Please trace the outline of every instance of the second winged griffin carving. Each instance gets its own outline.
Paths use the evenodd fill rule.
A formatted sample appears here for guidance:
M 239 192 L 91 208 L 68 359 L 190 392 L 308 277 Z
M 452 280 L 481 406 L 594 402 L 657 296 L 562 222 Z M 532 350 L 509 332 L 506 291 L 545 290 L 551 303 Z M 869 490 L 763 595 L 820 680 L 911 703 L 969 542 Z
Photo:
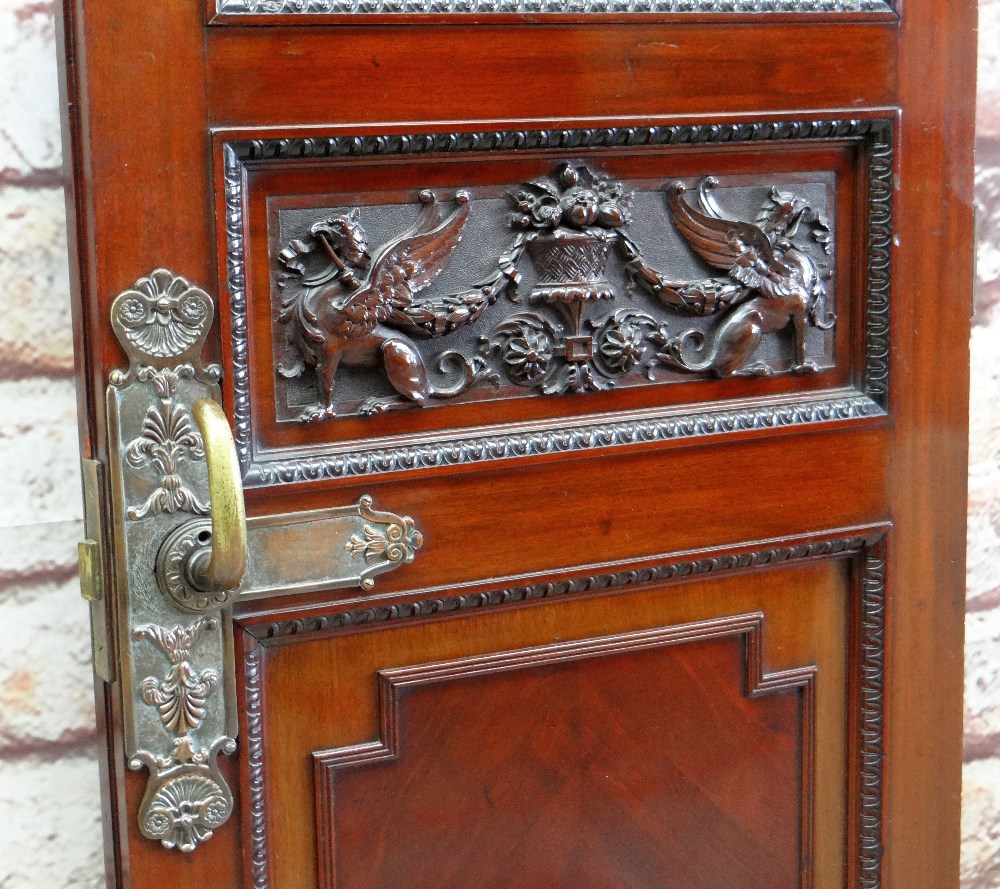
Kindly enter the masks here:
M 709 268 L 709 274 L 680 276 L 656 268 L 630 231 L 634 197 L 623 184 L 575 161 L 510 193 L 509 243 L 493 255 L 491 270 L 471 286 L 438 294 L 431 285 L 445 271 L 463 237 L 473 203 L 468 191 L 455 192 L 453 209 L 443 216 L 431 191 L 421 192 L 422 210 L 413 225 L 372 250 L 359 207 L 340 211 L 311 225 L 303 237 L 288 241 L 278 258 L 284 269 L 277 320 L 284 337 L 277 373 L 289 379 L 313 369 L 319 402 L 300 413 L 303 421 L 333 417 L 338 409 L 335 385 L 340 367 L 368 368 L 383 375 L 395 394 L 368 397 L 355 412 L 365 414 L 456 397 L 476 387 L 509 385 L 551 394 L 609 389 L 626 377 L 655 379 L 662 372 L 722 377 L 820 370 L 807 345 L 809 330 L 831 331 L 836 321 L 829 292 L 832 233 L 822 213 L 800 195 L 770 186 L 752 222 L 723 212 L 713 196 L 720 182 L 707 176 L 693 190 L 681 182 L 664 183 L 663 215 L 694 257 Z M 471 348 L 467 335 L 459 347 L 432 354 L 416 341 L 448 336 L 473 324 L 483 331 Z M 788 330 L 791 355 L 760 357 L 760 346 L 769 336 Z M 529 254 L 535 280 L 527 294 L 520 291 L 522 254 Z M 607 269 L 615 254 L 628 283 L 619 288 L 608 280 Z M 432 383 L 427 364 L 451 378 L 444 384 Z M 646 297 L 648 309 L 630 297 L 624 306 L 626 288 Z M 502 297 L 517 310 L 492 309 Z

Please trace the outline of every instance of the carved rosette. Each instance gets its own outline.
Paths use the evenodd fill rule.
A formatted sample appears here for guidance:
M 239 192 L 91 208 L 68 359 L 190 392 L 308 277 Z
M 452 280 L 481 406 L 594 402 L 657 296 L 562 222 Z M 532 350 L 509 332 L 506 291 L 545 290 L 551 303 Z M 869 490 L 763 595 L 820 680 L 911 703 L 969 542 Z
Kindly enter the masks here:
M 371 248 L 360 207 L 314 222 L 303 237 L 290 240 L 277 258 L 287 271 L 279 280 L 283 293 L 277 319 L 284 331 L 285 347 L 276 369 L 280 377 L 297 377 L 312 369 L 321 403 L 302 412 L 301 420 L 323 420 L 337 415 L 336 378 L 342 366 L 357 366 L 384 377 L 398 395 L 368 398 L 356 411 L 363 414 L 432 403 L 505 382 L 546 395 L 588 392 L 664 379 L 664 372 L 720 377 L 815 372 L 820 366 L 808 357 L 808 329 L 831 330 L 837 320 L 827 294 L 833 233 L 823 216 L 795 193 L 772 186 L 752 219 L 731 218 L 715 201 L 716 178 L 704 177 L 694 189 L 682 182 L 663 183 L 662 215 L 708 273 L 696 279 L 656 268 L 647 261 L 632 232 L 634 196 L 622 182 L 574 160 L 510 193 L 513 210 L 506 219 L 515 239 L 495 260 L 496 271 L 463 293 L 436 293 L 430 288 L 461 242 L 473 197 L 466 189 L 455 192 L 456 209 L 442 219 L 431 191 L 421 192 L 422 214 L 411 228 L 377 248 Z M 533 311 L 512 313 L 479 336 L 479 347 L 439 351 L 435 365 L 458 376 L 457 382 L 442 387 L 431 382 L 421 338 L 445 336 L 477 322 L 501 296 L 513 304 L 532 303 Z M 757 352 L 764 340 L 786 330 L 793 349 L 787 363 L 775 354 L 779 346 Z M 536 276 L 526 295 L 520 292 L 522 254 L 527 253 Z M 650 203 L 643 204 L 644 236 L 649 239 Z M 614 261 L 618 283 L 609 282 L 609 264 Z
M 111 324 L 129 362 L 127 370 L 112 372 L 107 393 L 115 523 L 121 538 L 115 546 L 123 600 L 119 641 L 124 698 L 125 744 L 131 769 L 147 768 L 150 776 L 137 818 L 142 834 L 168 848 L 190 853 L 228 819 L 234 799 L 216 765 L 217 755 L 235 751 L 235 715 L 228 710 L 235 679 L 227 655 L 228 613 L 223 610 L 224 601 L 206 601 L 201 608 L 182 609 L 156 587 L 154 555 L 160 542 L 196 517 L 209 515 L 205 446 L 190 408 L 198 399 L 220 399 L 218 366 L 202 364 L 201 353 L 214 317 L 214 303 L 205 291 L 167 270 L 158 268 L 118 295 L 111 305 Z M 184 621 L 185 611 L 201 610 L 199 619 Z

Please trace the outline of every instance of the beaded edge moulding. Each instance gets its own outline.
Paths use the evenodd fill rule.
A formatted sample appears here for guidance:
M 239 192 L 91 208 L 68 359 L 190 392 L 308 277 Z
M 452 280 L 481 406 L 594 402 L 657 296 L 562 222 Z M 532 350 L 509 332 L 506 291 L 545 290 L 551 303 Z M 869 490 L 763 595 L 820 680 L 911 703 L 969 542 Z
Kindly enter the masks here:
M 894 0 L 217 0 L 217 14 L 237 16 L 305 15 L 338 16 L 446 14 L 450 15 L 631 14 L 821 14 L 895 13 Z
M 404 471 L 719 434 L 884 416 L 888 408 L 890 259 L 892 228 L 893 123 L 887 118 L 859 118 L 570 129 L 449 132 L 225 141 L 222 148 L 227 228 L 227 283 L 230 318 L 235 441 L 246 488 Z M 802 141 L 855 140 L 864 146 L 861 162 L 867 181 L 865 200 L 864 322 L 859 333 L 865 343 L 857 388 L 810 394 L 807 398 L 739 406 L 696 404 L 679 414 L 619 419 L 568 418 L 560 428 L 464 433 L 457 429 L 447 438 L 430 444 L 407 443 L 378 447 L 354 441 L 349 452 L 303 455 L 280 451 L 265 455 L 255 452 L 252 422 L 244 233 L 245 167 L 304 160 L 505 151 L 527 152 L 540 151 L 569 152 L 584 148 L 798 142 Z

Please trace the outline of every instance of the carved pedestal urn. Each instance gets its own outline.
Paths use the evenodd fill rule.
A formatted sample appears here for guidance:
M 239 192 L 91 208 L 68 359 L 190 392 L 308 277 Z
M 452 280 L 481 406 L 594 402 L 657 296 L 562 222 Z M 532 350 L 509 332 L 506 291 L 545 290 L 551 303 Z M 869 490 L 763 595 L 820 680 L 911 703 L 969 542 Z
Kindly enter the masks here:
M 550 233 L 538 234 L 529 244 L 529 252 L 539 271 L 539 279 L 531 291 L 531 299 L 551 302 L 578 303 L 594 300 L 613 299 L 615 294 L 605 275 L 611 245 L 616 237 L 616 232 L 607 229 L 592 227 L 580 231 L 561 226 Z
M 626 193 L 622 184 L 599 176 L 585 166 L 567 163 L 562 165 L 557 177 L 535 179 L 513 197 L 517 208 L 511 219 L 512 226 L 529 230 L 529 252 L 539 272 L 539 278 L 531 293 L 531 299 L 577 305 L 593 300 L 614 299 L 614 290 L 604 277 L 611 246 L 617 238 L 617 230 L 629 222 L 630 194 Z M 579 308 L 571 314 L 580 316 Z

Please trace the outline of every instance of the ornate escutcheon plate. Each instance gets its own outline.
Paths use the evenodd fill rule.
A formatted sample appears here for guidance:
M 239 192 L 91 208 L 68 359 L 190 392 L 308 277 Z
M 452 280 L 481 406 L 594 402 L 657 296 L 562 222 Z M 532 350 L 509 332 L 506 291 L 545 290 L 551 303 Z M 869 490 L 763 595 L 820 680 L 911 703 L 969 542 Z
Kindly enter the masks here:
M 285 516 L 270 516 L 248 522 L 249 564 L 238 588 L 204 593 L 192 589 L 184 557 L 211 538 L 212 524 L 205 442 L 191 408 L 201 399 L 221 400 L 219 366 L 202 364 L 200 355 L 213 320 L 215 304 L 205 291 L 161 268 L 140 280 L 113 300 L 110 323 L 129 359 L 128 369 L 111 373 L 107 394 L 118 606 L 126 755 L 131 769 L 147 768 L 150 777 L 138 814 L 140 833 L 170 849 L 190 853 L 228 820 L 235 801 L 217 765 L 218 755 L 235 753 L 237 729 L 230 604 L 237 598 L 353 586 L 371 590 L 376 576 L 411 561 L 423 540 L 410 518 L 375 510 L 369 496 L 347 506 Z

